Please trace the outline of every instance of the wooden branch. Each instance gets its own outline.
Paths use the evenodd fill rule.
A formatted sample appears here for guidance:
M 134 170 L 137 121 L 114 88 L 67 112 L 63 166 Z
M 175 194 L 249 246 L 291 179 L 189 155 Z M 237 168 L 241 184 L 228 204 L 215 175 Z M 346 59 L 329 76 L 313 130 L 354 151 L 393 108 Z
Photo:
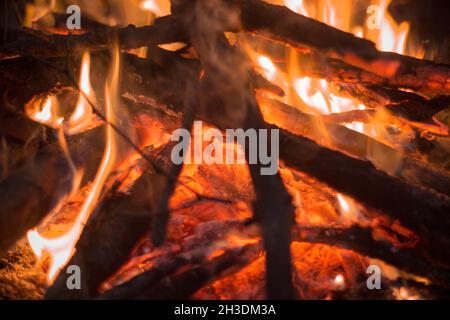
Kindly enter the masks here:
M 321 116 L 326 121 L 338 123 L 343 123 L 360 122 L 368 124 L 373 123 L 375 118 L 377 123 L 395 125 L 400 127 L 406 125 L 417 130 L 421 132 L 426 132 L 430 133 L 434 135 L 444 136 L 448 136 L 449 132 L 447 127 L 442 124 L 439 124 L 431 121 L 427 122 L 417 122 L 399 118 L 392 115 L 392 116 L 386 114 L 380 119 L 376 119 L 377 112 L 372 109 L 368 109 L 364 110 L 354 110 L 338 113 L 334 113 Z
M 412 121 L 425 121 L 430 120 L 434 115 L 450 106 L 450 96 L 438 96 L 429 100 L 419 95 L 412 93 L 379 86 L 354 84 L 336 84 L 336 89 L 343 94 L 359 101 L 367 107 L 377 109 L 375 108 L 384 107 L 394 115 L 400 118 Z
M 106 26 L 103 28 L 97 28 L 88 33 L 77 35 L 47 35 L 33 31 L 17 32 L 13 41 L 0 48 L 0 61 L 10 59 L 19 56 L 30 56 L 41 59 L 48 58 L 69 56 L 75 54 L 81 54 L 86 51 L 109 50 L 111 41 L 116 33 L 122 49 L 134 49 L 142 47 L 175 42 L 179 41 L 182 42 L 184 38 L 184 33 L 175 20 L 170 16 L 155 19 L 154 25 L 139 27 L 131 25 L 125 28 L 111 28 Z

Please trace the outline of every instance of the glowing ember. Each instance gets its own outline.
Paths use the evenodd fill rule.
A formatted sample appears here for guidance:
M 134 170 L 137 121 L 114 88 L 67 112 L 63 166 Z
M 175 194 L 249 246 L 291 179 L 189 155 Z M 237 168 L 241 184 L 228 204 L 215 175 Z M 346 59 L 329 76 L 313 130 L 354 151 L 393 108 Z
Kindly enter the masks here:
M 345 288 L 345 279 L 343 275 L 339 274 L 335 277 L 334 282 L 335 289 L 340 290 L 346 289 Z
M 420 295 L 411 293 L 409 289 L 405 287 L 401 287 L 399 288 L 394 288 L 393 293 L 395 299 L 400 300 L 419 300 L 421 299 Z
M 388 7 L 391 0 L 380 0 L 380 8 L 378 12 L 381 16 L 379 18 L 381 22 L 380 28 L 381 28 L 377 43 L 379 49 L 383 51 L 387 51 L 399 53 L 401 54 L 404 53 L 407 36 L 409 32 L 409 23 L 404 22 L 398 26 L 388 12 Z

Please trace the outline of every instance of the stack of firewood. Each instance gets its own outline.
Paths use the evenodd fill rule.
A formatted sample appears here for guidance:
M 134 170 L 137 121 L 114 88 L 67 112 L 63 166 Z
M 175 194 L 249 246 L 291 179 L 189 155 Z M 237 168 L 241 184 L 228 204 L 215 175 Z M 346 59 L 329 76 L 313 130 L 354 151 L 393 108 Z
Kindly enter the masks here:
M 131 251 L 142 236 L 149 232 L 155 246 L 164 243 L 169 216 L 169 200 L 175 189 L 182 167 L 170 162 L 170 144 L 154 150 L 134 143 L 145 163 L 145 172 L 127 193 L 104 198 L 83 232 L 69 264 L 79 265 L 86 275 L 82 291 L 71 291 L 66 288 L 67 274 L 62 273 L 48 291 L 47 298 L 140 298 L 187 297 L 231 266 L 246 265 L 264 249 L 266 256 L 266 287 L 269 298 L 293 298 L 290 250 L 291 240 L 324 243 L 353 250 L 364 255 L 380 259 L 410 273 L 422 276 L 445 288 L 450 285 L 450 198 L 450 179 L 448 171 L 340 125 L 352 121 L 368 121 L 373 110 L 384 107 L 389 113 L 389 121 L 407 126 L 419 133 L 424 131 L 437 136 L 448 136 L 448 128 L 432 118 L 450 105 L 450 66 L 397 54 L 378 51 L 372 43 L 281 7 L 256 0 L 172 0 L 172 15 L 156 19 L 152 26 L 113 28 L 96 24 L 76 35 L 46 28 L 46 33 L 26 29 L 9 31 L 6 35 L 6 44 L 0 48 L 0 118 L 3 141 L 17 150 L 14 156 L 1 164 L 2 178 L 0 185 L 0 257 L 28 231 L 41 223 L 54 208 L 55 202 L 70 193 L 72 182 L 71 167 L 59 144 L 51 139 L 50 129 L 30 120 L 24 111 L 45 97 L 79 90 L 77 83 L 81 54 L 87 51 L 92 53 L 92 87 L 103 87 L 110 59 L 108 53 L 116 37 L 121 49 L 122 78 L 120 92 L 123 103 L 129 107 L 132 123 L 145 115 L 161 125 L 167 133 L 178 127 L 191 129 L 195 119 L 201 119 L 219 128 L 271 128 L 280 130 L 280 157 L 284 165 L 312 176 L 365 206 L 398 221 L 419 238 L 412 246 L 396 248 L 390 243 L 373 239 L 370 227 L 308 229 L 293 225 L 294 206 L 280 176 L 260 176 L 260 164 L 249 165 L 255 193 L 252 222 L 262 227 L 262 241 L 231 249 L 212 259 L 206 259 L 202 254 L 203 241 L 189 248 L 192 254 L 168 257 L 159 264 L 130 281 L 98 297 L 98 287 L 126 262 Z M 267 97 L 256 99 L 255 90 L 261 90 L 281 94 L 281 90 L 260 75 L 239 47 L 231 45 L 226 36 L 226 32 L 245 33 L 298 49 L 300 58 L 308 62 L 302 70 L 305 75 L 327 79 L 353 98 L 365 104 L 369 109 L 322 116 L 307 114 L 298 109 Z M 95 171 L 102 156 L 102 128 L 96 128 L 67 139 L 74 166 L 87 168 L 82 184 L 87 185 L 95 176 Z M 393 170 L 372 161 L 365 152 L 369 144 L 400 164 Z M 325 143 L 313 125 L 319 117 L 330 134 L 330 140 Z M 162 50 L 158 45 L 182 42 L 187 46 L 177 52 Z M 130 50 L 148 47 L 148 57 L 144 59 L 131 54 Z M 102 100 L 98 99 L 94 111 L 103 120 Z M 197 267 L 186 270 L 182 267 L 194 261 Z M 220 201 L 197 194 L 198 200 Z M 223 228 L 236 227 L 236 223 L 229 222 Z

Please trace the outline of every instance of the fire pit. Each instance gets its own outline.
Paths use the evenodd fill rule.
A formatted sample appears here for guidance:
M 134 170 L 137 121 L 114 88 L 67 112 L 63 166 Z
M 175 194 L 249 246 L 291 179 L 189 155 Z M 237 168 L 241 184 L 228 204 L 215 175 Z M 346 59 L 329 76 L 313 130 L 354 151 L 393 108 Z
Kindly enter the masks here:
M 210 0 L 78 1 L 3 1 L 6 9 L 2 17 L 0 59 L 0 130 L 2 141 L 0 152 L 0 299 L 429 299 L 450 297 L 450 214 L 449 136 L 450 72 L 447 34 L 428 29 L 413 20 L 426 12 L 419 1 Z M 449 4 L 435 6 L 433 14 Z

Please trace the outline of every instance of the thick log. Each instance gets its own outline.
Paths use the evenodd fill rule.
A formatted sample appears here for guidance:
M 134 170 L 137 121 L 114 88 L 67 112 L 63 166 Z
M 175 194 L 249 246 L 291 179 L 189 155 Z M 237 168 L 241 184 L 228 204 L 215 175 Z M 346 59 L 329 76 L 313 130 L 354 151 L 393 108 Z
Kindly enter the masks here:
M 25 232 L 39 224 L 50 212 L 59 206 L 72 189 L 73 177 L 70 166 L 65 154 L 58 143 L 54 143 L 47 146 L 39 151 L 35 158 L 31 159 L 25 164 L 9 175 L 0 185 L 0 201 L 2 205 L 0 213 L 0 256 L 3 256 L 10 247 L 25 234 Z M 97 168 L 103 153 L 103 149 L 100 144 L 101 138 L 104 134 L 102 129 L 97 129 L 71 139 L 68 143 L 71 156 L 78 169 L 84 166 L 88 168 Z M 87 177 L 92 177 L 96 173 L 91 169 L 85 173 Z

